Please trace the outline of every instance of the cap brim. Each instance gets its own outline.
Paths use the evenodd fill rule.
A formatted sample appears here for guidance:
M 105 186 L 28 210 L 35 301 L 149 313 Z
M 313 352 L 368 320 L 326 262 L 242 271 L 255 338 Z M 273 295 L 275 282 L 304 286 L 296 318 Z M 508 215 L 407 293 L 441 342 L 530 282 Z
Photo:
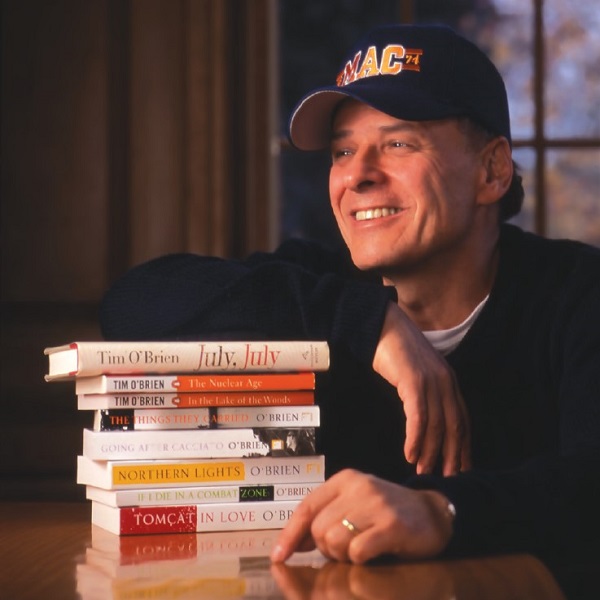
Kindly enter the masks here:
M 343 100 L 351 98 L 364 103 L 396 118 L 415 121 L 444 119 L 465 114 L 465 110 L 452 105 L 433 100 L 429 94 L 413 87 L 407 88 L 403 91 L 396 87 L 392 96 L 380 82 L 373 87 L 363 80 L 345 88 L 327 87 L 318 89 L 304 97 L 293 112 L 289 122 L 289 137 L 292 144 L 300 150 L 322 150 L 330 144 L 332 120 L 336 108 Z M 394 103 L 390 105 L 390 98 L 394 98 Z
M 295 109 L 290 119 L 289 126 L 289 137 L 294 146 L 302 150 L 319 150 L 329 146 L 332 117 L 336 107 L 343 100 L 349 97 L 356 98 L 351 94 L 342 92 L 337 88 L 323 88 L 312 93 L 304 98 Z

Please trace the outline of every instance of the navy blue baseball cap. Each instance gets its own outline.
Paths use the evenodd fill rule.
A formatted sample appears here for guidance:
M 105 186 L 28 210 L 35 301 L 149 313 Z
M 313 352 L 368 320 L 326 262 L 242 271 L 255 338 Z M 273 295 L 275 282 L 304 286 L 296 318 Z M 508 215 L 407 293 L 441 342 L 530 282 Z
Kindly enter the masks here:
M 302 150 L 317 150 L 326 148 L 329 144 L 333 116 L 339 103 L 348 98 L 353 98 L 398 119 L 413 121 L 441 120 L 446 118 L 466 116 L 495 134 L 505 137 L 511 143 L 508 102 L 504 82 L 497 69 L 483 51 L 448 27 L 437 25 L 390 25 L 374 29 L 351 50 L 344 62 L 334 85 L 316 89 L 305 96 L 295 108 L 289 122 L 289 136 L 292 144 Z

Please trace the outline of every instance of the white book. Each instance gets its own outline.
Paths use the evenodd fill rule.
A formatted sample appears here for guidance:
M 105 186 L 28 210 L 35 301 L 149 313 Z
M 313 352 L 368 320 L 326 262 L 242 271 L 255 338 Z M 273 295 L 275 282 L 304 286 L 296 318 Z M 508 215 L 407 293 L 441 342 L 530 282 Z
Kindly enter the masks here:
M 118 535 L 133 535 L 167 533 L 183 533 L 213 531 L 279 529 L 287 523 L 300 501 L 275 501 L 265 502 L 181 505 L 173 506 L 113 507 L 92 501 L 91 523 Z
M 83 455 L 94 460 L 180 459 L 305 455 L 316 455 L 315 434 L 315 427 L 302 428 L 261 428 L 193 430 L 117 431 L 94 431 L 90 429 L 83 429 Z
M 167 341 L 129 342 L 87 341 L 46 348 L 44 352 L 49 358 L 47 381 L 105 374 L 134 374 L 187 373 L 210 372 L 216 373 L 239 372 L 323 371 L 329 369 L 329 347 L 325 341 Z
M 138 431 L 149 430 L 198 429 L 232 429 L 263 427 L 318 427 L 320 423 L 320 408 L 316 405 L 311 406 L 251 407 L 182 408 L 148 409 L 131 410 L 123 409 L 95 411 L 93 429 L 99 431 L 132 430 Z
M 310 482 L 322 482 L 325 474 L 325 455 L 313 456 L 212 459 L 158 460 L 123 461 L 96 461 L 83 456 L 77 457 L 77 483 L 108 489 L 125 489 L 209 486 L 220 484 L 258 484 Z
M 86 499 L 95 501 L 115 507 L 173 505 L 203 503 L 207 504 L 216 503 L 249 502 L 281 500 L 301 500 L 314 490 L 321 482 L 297 482 L 292 483 L 279 483 L 259 485 L 232 485 L 181 487 L 173 487 L 160 489 L 108 490 L 91 486 L 86 486 Z

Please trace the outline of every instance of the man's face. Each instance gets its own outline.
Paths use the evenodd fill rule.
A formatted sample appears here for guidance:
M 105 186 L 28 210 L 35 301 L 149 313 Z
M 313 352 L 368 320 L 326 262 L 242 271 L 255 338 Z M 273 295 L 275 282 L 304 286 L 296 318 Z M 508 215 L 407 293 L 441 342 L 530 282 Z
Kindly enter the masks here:
M 443 264 L 453 255 L 458 257 L 467 251 L 475 222 L 478 183 L 483 175 L 481 157 L 471 146 L 456 120 L 416 122 L 398 120 L 357 101 L 344 101 L 335 117 L 331 145 L 330 198 L 335 218 L 355 264 L 362 269 L 372 269 L 387 277 L 436 264 Z

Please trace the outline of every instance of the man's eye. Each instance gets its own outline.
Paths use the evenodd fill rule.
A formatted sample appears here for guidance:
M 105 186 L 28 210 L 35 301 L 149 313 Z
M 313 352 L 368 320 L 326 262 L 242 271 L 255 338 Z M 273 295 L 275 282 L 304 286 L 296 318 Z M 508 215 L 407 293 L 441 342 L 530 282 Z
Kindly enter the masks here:
M 403 148 L 408 147 L 408 144 L 405 142 L 395 140 L 395 141 L 390 142 L 390 146 L 394 147 L 395 148 Z
M 332 151 L 332 157 L 335 159 L 340 158 L 351 155 L 351 151 L 349 149 L 343 148 Z

